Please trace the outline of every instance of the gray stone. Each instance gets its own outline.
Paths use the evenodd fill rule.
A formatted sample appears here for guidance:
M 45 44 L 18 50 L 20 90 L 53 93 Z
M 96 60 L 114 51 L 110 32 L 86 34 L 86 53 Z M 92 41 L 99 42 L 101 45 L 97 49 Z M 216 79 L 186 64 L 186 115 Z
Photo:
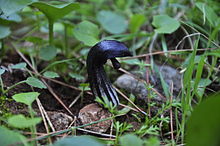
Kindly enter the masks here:
M 64 113 L 60 112 L 52 111 L 48 111 L 47 113 L 55 129 L 55 130 L 59 131 L 57 130 L 62 130 L 68 128 L 69 124 L 73 121 L 73 118 Z
M 118 87 L 127 91 L 133 94 L 138 97 L 138 98 L 143 99 L 146 101 L 147 95 L 148 95 L 147 90 L 145 83 L 139 81 L 130 75 L 124 74 L 117 78 L 117 79 L 115 83 Z M 164 81 L 169 85 L 167 86 L 171 86 L 172 81 L 173 83 L 174 98 L 176 96 L 177 96 L 180 91 L 182 87 L 181 81 L 182 77 L 180 73 L 175 69 L 169 66 L 165 65 L 161 66 L 157 66 L 160 72 L 164 79 Z M 150 77 L 151 85 L 153 85 L 154 89 L 156 89 L 158 92 L 163 94 L 163 91 L 159 75 L 155 73 L 153 74 L 151 74 Z M 162 99 L 158 96 L 155 96 L 156 101 L 157 100 L 161 100 Z M 144 74 L 142 78 L 144 78 L 145 75 Z

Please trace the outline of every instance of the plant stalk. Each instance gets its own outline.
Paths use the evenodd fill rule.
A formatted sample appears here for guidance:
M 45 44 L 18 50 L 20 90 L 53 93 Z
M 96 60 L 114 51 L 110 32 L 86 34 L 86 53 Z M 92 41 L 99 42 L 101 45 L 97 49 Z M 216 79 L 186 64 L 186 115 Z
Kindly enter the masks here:
M 54 22 L 50 20 L 48 21 L 49 25 L 49 45 L 52 46 L 53 44 L 53 38 L 54 40 L 53 31 L 53 26 Z

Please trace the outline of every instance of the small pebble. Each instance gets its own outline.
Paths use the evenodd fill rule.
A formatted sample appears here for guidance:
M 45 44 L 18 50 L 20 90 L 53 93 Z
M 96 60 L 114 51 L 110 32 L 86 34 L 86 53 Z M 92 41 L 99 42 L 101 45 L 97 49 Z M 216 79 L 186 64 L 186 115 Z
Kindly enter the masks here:
M 105 119 L 112 116 L 110 112 L 104 109 L 97 104 L 94 103 L 92 104 L 87 105 L 80 110 L 78 117 L 83 125 L 86 124 L 87 124 L 104 119 Z M 107 121 L 98 122 L 100 123 L 90 125 L 83 128 L 85 128 L 99 133 L 103 133 L 106 132 L 111 125 L 112 121 L 113 120 L 105 120 Z

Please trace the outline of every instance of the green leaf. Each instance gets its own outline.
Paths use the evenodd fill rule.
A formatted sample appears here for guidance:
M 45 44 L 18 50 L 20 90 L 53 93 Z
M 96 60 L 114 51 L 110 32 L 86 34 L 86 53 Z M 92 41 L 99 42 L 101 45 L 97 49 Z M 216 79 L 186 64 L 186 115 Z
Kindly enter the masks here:
M 60 76 L 55 72 L 50 71 L 46 71 L 43 75 L 46 77 L 51 78 L 55 78 Z
M 146 20 L 145 15 L 141 14 L 136 14 L 132 16 L 130 22 L 129 26 L 129 30 L 133 33 L 138 32 L 139 31 L 141 26 L 145 23 Z
M 40 58 L 46 61 L 52 60 L 57 54 L 57 48 L 56 48 L 53 46 L 45 46 L 47 47 L 42 47 L 40 50 L 39 54 Z
M 215 94 L 217 95 L 210 96 L 204 101 L 196 107 L 194 109 L 187 123 L 186 140 L 186 144 L 189 146 L 218 146 L 220 141 L 219 142 L 220 120 L 220 113 L 219 115 L 220 107 L 219 105 L 220 101 L 220 94 Z
M 69 145 L 78 146 L 103 146 L 105 145 L 101 143 L 97 138 L 90 136 L 76 136 L 74 137 L 70 137 L 64 138 L 55 142 L 53 146 L 71 146 Z
M 27 92 L 25 93 L 19 93 L 12 96 L 13 99 L 17 102 L 23 103 L 30 106 L 33 102 L 33 101 L 37 100 L 36 99 L 40 94 L 37 92 Z
M 24 62 L 20 63 L 19 63 L 11 66 L 12 69 L 22 69 L 26 68 L 26 65 L 28 65 Z
M 94 24 L 88 21 L 84 21 L 80 23 L 74 28 L 74 34 L 75 38 L 79 40 L 80 41 L 82 41 L 85 45 L 92 46 L 96 44 L 99 40 L 98 37 L 99 33 L 99 29 L 98 29 L 97 25 Z
M 153 21 L 152 24 L 155 28 L 156 26 L 155 32 L 158 33 L 163 33 L 168 34 L 172 33 L 177 30 L 180 26 L 180 25 L 179 21 L 175 19 L 170 17 L 171 16 L 165 15 L 157 15 L 153 17 Z
M 213 82 L 209 79 L 205 79 L 201 78 L 199 82 L 198 87 L 205 87 L 211 84 Z
M 111 11 L 103 11 L 105 10 L 98 12 L 97 19 L 98 21 L 102 26 L 105 30 L 112 34 L 119 34 L 125 32 L 128 26 L 128 24 L 126 18 L 123 16 Z
M 8 128 L 1 126 L 0 127 L 0 138 L 1 136 L 0 141 L 0 145 L 2 146 L 6 146 L 14 144 L 20 142 L 25 142 L 26 140 L 26 138 L 22 135 L 20 133 L 16 132 L 13 131 L 8 129 Z
M 4 74 L 5 70 L 5 69 L 0 67 L 0 75 Z
M 27 41 L 31 42 L 35 44 L 43 44 L 44 40 L 42 38 L 34 36 L 28 36 L 24 39 Z
M 77 3 L 71 3 L 56 5 L 49 4 L 45 2 L 35 2 L 31 4 L 33 6 L 37 8 L 46 15 L 46 17 L 50 20 L 48 21 L 52 21 L 54 22 L 58 19 L 62 18 L 66 15 L 74 10 L 81 8 L 79 7 L 81 6 Z
M 205 17 L 208 21 L 213 27 L 218 25 L 220 20 L 218 17 L 218 16 L 214 11 L 212 8 L 213 7 L 210 7 L 206 4 L 201 2 L 197 2 L 196 5 L 200 10 L 203 14 L 204 16 L 203 15 L 204 19 L 204 24 L 205 22 Z
M 220 58 L 220 49 L 215 49 L 217 50 L 212 50 L 208 53 L 206 54 L 210 56 L 215 56 Z
M 121 62 L 131 65 L 137 65 L 141 63 L 141 61 L 137 59 L 131 59 L 127 60 L 121 60 Z
M 12 22 L 10 21 L 17 22 L 21 22 L 22 18 L 16 13 L 12 13 L 14 14 L 6 15 L 4 14 L 0 15 L 0 17 L 4 23 L 4 21 L 7 22 Z M 0 19 L 0 21 L 1 21 L 1 20 Z
M 200 57 L 200 61 L 199 62 L 196 71 L 197 69 L 196 73 L 195 82 L 194 80 L 193 94 L 197 92 L 198 90 L 199 92 L 198 88 L 199 90 L 198 85 L 201 80 L 202 75 L 203 71 L 204 64 L 205 62 L 205 57 L 207 56 L 203 55 Z M 200 93 L 202 92 L 198 93 L 201 95 Z M 201 98 L 198 99 L 201 100 Z
M 28 77 L 26 81 L 26 82 L 28 85 L 42 89 L 42 88 L 46 89 L 47 87 L 38 79 L 34 77 Z
M 35 125 L 41 122 L 41 118 L 37 117 L 38 118 L 26 118 L 24 115 L 20 114 L 18 115 L 14 115 L 8 118 L 8 123 L 12 126 L 16 128 L 27 128 L 33 126 L 37 126 Z
M 165 81 L 163 76 L 161 72 L 158 67 L 159 66 L 154 65 L 154 69 L 157 74 L 160 78 L 161 86 L 162 84 L 163 92 L 164 92 L 166 97 L 169 98 L 170 97 L 169 86 Z
M 24 8 L 28 5 L 36 1 L 37 0 L 0 0 L 0 8 L 3 12 L 4 14 L 8 16 Z
M 196 94 L 199 98 L 199 100 L 201 100 L 204 94 L 205 90 L 205 88 L 203 87 L 198 87 L 196 90 Z
M 1 25 L 0 26 L 0 39 L 7 37 L 11 32 L 9 27 Z
M 69 75 L 70 77 L 78 80 L 81 81 L 85 79 L 85 77 L 79 74 L 75 73 L 69 73 Z
M 148 138 L 145 142 L 145 146 L 162 146 L 160 144 L 160 140 L 156 137 L 152 137 Z
M 79 85 L 79 89 L 84 90 L 82 91 L 86 91 L 90 90 L 89 83 L 82 83 Z
M 120 145 L 123 146 L 143 146 L 143 142 L 140 138 L 135 135 L 131 134 L 127 134 L 121 137 L 120 138 Z

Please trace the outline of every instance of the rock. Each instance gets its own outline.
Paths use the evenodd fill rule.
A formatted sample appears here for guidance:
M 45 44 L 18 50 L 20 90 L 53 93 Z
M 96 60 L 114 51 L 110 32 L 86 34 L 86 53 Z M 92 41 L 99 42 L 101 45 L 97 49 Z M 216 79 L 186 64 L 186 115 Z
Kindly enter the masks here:
M 145 84 L 139 81 L 133 77 L 129 75 L 125 74 L 124 74 L 119 77 L 118 78 L 115 83 L 116 83 L 117 86 L 123 89 L 124 89 L 129 92 L 134 94 L 135 95 L 139 98 L 145 100 L 146 100 L 146 98 L 148 94 L 147 95 L 147 90 Z
M 124 89 L 129 92 L 134 94 L 136 96 L 141 99 L 144 99 L 146 102 L 147 95 L 148 95 L 146 86 L 145 85 L 145 84 L 139 81 L 130 75 L 124 74 L 117 78 L 117 79 L 115 83 L 117 87 Z M 171 86 L 171 82 L 173 82 L 173 84 L 174 96 L 178 94 L 182 87 L 181 80 L 182 77 L 180 73 L 175 69 L 169 66 L 165 65 L 161 66 L 157 66 L 163 77 L 168 86 Z M 159 93 L 163 93 L 163 91 L 159 75 L 158 76 L 155 72 L 154 74 L 150 75 L 150 79 L 151 83 L 158 92 L 159 90 Z M 157 96 L 153 99 L 160 100 L 162 99 L 158 96 Z
M 56 131 L 61 130 L 68 128 L 69 124 L 73 121 L 73 118 L 69 116 L 68 115 L 61 112 L 49 111 L 47 113 Z
M 171 86 L 172 81 L 173 83 L 173 88 L 174 92 L 176 92 L 178 94 L 182 87 L 182 83 L 181 82 L 182 76 L 175 68 L 165 65 L 161 66 L 158 66 L 159 70 L 161 73 L 165 81 L 168 85 L 169 86 Z M 160 81 L 160 78 L 154 74 L 154 76 L 153 74 L 154 78 L 158 78 L 156 79 L 157 81 L 157 85 L 155 86 L 160 86 L 160 87 L 156 87 L 159 88 L 161 87 L 161 90 L 162 88 Z
M 86 124 L 87 124 L 104 119 L 105 119 L 112 116 L 111 113 L 101 107 L 97 104 L 93 104 L 95 103 L 87 105 L 80 110 L 78 117 L 83 125 Z M 113 120 L 105 120 L 107 121 L 98 122 L 100 123 L 90 125 L 85 127 L 84 128 L 100 133 L 106 132 L 111 125 L 112 121 Z

